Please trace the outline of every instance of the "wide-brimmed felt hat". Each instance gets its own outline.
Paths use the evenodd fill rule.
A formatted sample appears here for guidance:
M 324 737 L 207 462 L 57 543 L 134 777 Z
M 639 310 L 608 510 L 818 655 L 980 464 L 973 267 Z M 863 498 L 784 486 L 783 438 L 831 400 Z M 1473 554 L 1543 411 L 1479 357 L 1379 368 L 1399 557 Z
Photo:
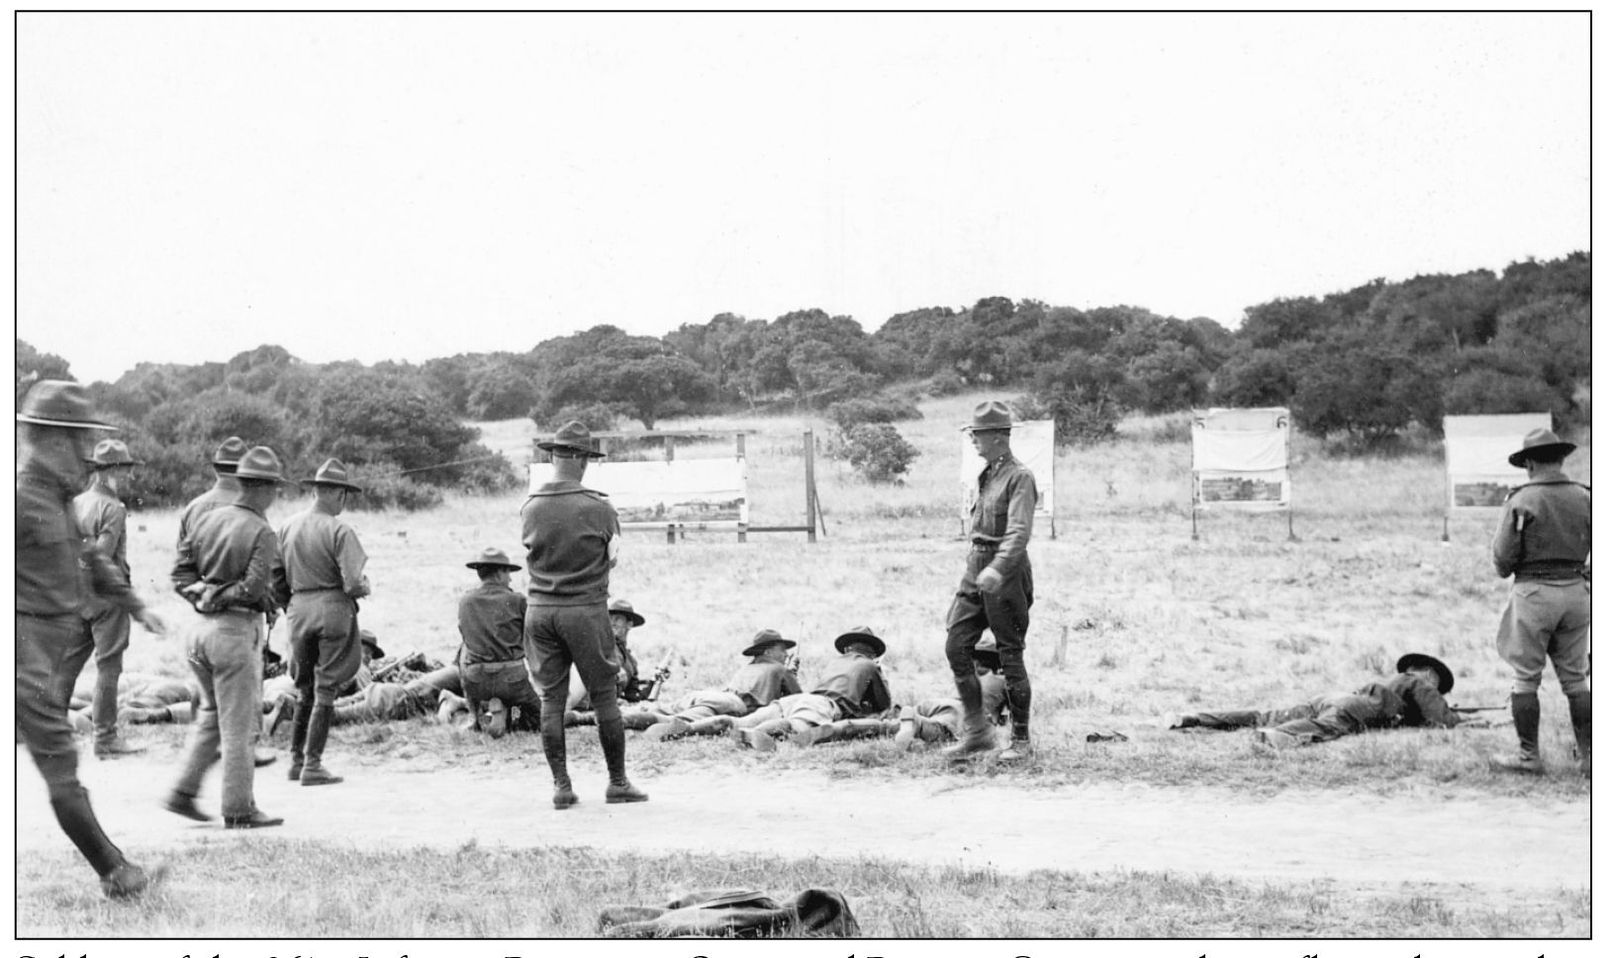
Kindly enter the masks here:
M 347 489 L 357 492 L 362 492 L 362 488 L 349 480 L 348 468 L 341 460 L 334 458 L 329 458 L 317 469 L 314 476 L 300 481 L 304 485 L 325 485 Z
M 749 646 L 742 651 L 741 656 L 755 656 L 774 646 L 781 646 L 785 648 L 791 648 L 798 644 L 794 641 L 783 638 L 780 633 L 772 629 L 763 629 L 756 634 Z
M 240 437 L 230 436 L 221 443 L 214 452 L 211 463 L 216 466 L 234 466 L 248 450 L 248 446 Z
M 467 568 L 476 569 L 484 567 L 502 568 L 511 571 L 517 571 L 522 567 L 511 562 L 504 551 L 493 547 L 487 547 L 474 559 L 466 563 Z
M 91 456 L 84 460 L 96 469 L 123 466 L 144 465 L 143 461 L 133 459 L 126 444 L 122 441 L 114 439 L 102 439 L 95 447 Z
M 1009 430 L 1015 427 L 1012 412 L 1007 404 L 998 400 L 990 400 L 975 406 L 972 422 L 959 427 L 970 432 L 1001 430 Z
M 1508 456 L 1508 463 L 1517 468 L 1525 468 L 1525 460 L 1538 460 L 1557 461 L 1566 457 L 1577 448 L 1576 444 L 1560 440 L 1556 433 L 1549 429 L 1538 428 L 1528 432 L 1524 439 L 1522 448 Z
M 92 406 L 88 392 L 82 384 L 65 380 L 41 380 L 31 387 L 15 417 L 17 422 L 56 427 L 118 431 L 118 427 L 91 418 Z
M 265 446 L 259 446 L 248 450 L 236 464 L 235 475 L 239 480 L 290 483 L 284 476 L 281 462 L 273 450 Z
M 579 454 L 592 458 L 602 458 L 605 454 L 593 449 L 591 432 L 581 421 L 571 420 L 561 426 L 554 435 L 552 440 L 537 442 L 538 448 L 550 451 L 562 450 Z
M 1450 669 L 1442 662 L 1432 656 L 1421 653 L 1409 653 L 1402 656 L 1396 663 L 1397 672 L 1404 672 L 1413 668 L 1426 667 L 1435 671 L 1439 677 L 1438 684 L 1438 690 L 1443 695 L 1451 691 L 1454 685 L 1454 676 Z
M 645 618 L 636 612 L 629 600 L 617 598 L 610 601 L 608 605 L 608 613 L 624 615 L 630 620 L 635 627 L 645 625 Z
M 883 656 L 886 650 L 885 644 L 868 626 L 859 626 L 838 636 L 834 641 L 835 651 L 845 653 L 847 645 L 854 641 L 863 642 L 875 647 L 875 657 Z
M 361 643 L 371 649 L 372 657 L 378 659 L 385 658 L 386 654 L 383 649 L 379 645 L 376 635 L 372 632 L 365 629 L 360 629 L 360 635 Z

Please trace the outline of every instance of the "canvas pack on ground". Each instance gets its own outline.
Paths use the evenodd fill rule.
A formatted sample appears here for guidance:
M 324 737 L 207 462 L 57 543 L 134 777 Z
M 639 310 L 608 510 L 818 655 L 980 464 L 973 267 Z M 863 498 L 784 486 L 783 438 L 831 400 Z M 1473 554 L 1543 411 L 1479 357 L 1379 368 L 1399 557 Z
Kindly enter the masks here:
M 610 906 L 601 912 L 598 925 L 604 937 L 625 938 L 720 937 L 749 938 L 774 937 L 857 937 L 861 931 L 844 897 L 831 889 L 808 888 L 783 905 L 760 891 L 745 889 L 702 890 L 683 895 L 661 907 L 639 906 Z

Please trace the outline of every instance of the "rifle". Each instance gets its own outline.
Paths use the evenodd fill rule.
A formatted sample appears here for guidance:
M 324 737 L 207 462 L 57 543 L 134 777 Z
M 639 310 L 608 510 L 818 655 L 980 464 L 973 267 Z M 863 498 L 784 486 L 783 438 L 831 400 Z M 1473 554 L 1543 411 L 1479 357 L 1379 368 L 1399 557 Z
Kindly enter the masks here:
M 665 682 L 670 675 L 674 654 L 673 650 L 669 649 L 655 668 L 652 679 L 647 682 L 640 681 L 641 690 L 640 701 L 656 701 Z
M 397 656 L 388 664 L 377 669 L 372 672 L 372 681 L 379 682 L 383 681 L 394 672 L 406 665 L 412 658 L 419 657 L 420 653 L 413 648 Z
M 799 674 L 800 660 L 799 653 L 793 649 L 787 653 L 784 664 L 792 674 Z
M 1498 711 L 1507 711 L 1511 706 L 1503 705 L 1496 705 L 1494 706 L 1449 706 L 1450 711 L 1459 714 L 1473 714 L 1481 712 Z

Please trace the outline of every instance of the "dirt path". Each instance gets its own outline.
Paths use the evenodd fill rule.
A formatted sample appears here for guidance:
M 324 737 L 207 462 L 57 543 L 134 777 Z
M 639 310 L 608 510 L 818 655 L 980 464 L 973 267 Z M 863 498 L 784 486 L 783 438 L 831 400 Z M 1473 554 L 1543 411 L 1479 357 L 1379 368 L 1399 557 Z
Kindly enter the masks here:
M 777 772 L 758 779 L 673 772 L 639 780 L 653 800 L 633 807 L 603 804 L 604 772 L 584 763 L 573 771 L 584 803 L 563 813 L 549 808 L 547 774 L 524 770 L 512 780 L 483 769 L 419 772 L 398 768 L 356 767 L 343 785 L 307 790 L 283 779 L 284 761 L 261 771 L 257 787 L 259 806 L 288 820 L 285 826 L 260 833 L 226 833 L 216 824 L 198 825 L 159 810 L 158 803 L 175 772 L 172 761 L 136 757 L 116 762 L 83 761 L 83 777 L 109 832 L 129 846 L 152 848 L 172 843 L 255 839 L 258 835 L 361 845 L 452 849 L 473 840 L 484 846 L 580 845 L 601 850 L 743 852 L 766 847 L 786 856 L 883 857 L 936 865 L 962 864 L 1020 873 L 1040 868 L 1086 872 L 1131 869 L 1256 880 L 1333 880 L 1344 884 L 1427 883 L 1468 889 L 1487 899 L 1508 888 L 1540 893 L 1590 885 L 1590 802 L 1533 803 L 1474 794 L 1416 800 L 1300 792 L 1254 801 L 1227 790 L 1092 784 L 1026 792 L 999 784 L 960 785 L 947 779 L 861 781 L 803 772 Z M 49 812 L 42 784 L 19 749 L 17 832 L 19 849 L 65 844 Z M 213 777 L 203 803 L 216 812 L 218 781 Z M 855 846 L 845 841 L 855 827 L 861 837 Z

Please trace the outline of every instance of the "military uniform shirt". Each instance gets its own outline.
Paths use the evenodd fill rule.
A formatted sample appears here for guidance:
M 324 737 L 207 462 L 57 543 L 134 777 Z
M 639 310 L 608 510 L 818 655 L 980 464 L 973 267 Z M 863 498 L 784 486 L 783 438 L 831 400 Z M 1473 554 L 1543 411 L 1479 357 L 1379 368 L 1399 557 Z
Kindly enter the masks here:
M 1546 476 L 1522 485 L 1512 492 L 1504 505 L 1502 517 L 1492 542 L 1494 564 L 1499 576 L 1520 579 L 1570 579 L 1581 575 L 1591 548 L 1591 493 L 1587 487 L 1559 474 Z
M 770 704 L 784 695 L 799 694 L 801 689 L 795 674 L 782 664 L 764 661 L 747 663 L 739 668 L 728 680 L 725 690 L 745 698 L 753 709 Z
M 19 464 L 16 486 L 16 516 L 15 611 L 36 616 L 56 616 L 78 612 L 90 591 L 135 615 L 145 608 L 122 573 L 98 549 L 83 540 L 73 505 L 73 496 L 45 463 L 30 457 Z
M 988 567 L 996 570 L 1006 578 L 1018 569 L 1025 560 L 1027 544 L 1031 535 L 1037 498 L 1036 483 L 1031 471 L 1010 453 L 1006 453 L 983 469 L 978 478 L 978 496 L 971 510 L 971 538 L 974 543 L 996 545 L 996 555 Z
M 831 662 L 814 693 L 836 700 L 844 715 L 859 717 L 885 712 L 891 705 L 889 691 L 878 663 L 871 659 L 851 653 L 844 653 Z
M 548 482 L 525 501 L 522 508 L 523 544 L 527 550 L 528 602 L 533 605 L 548 606 L 588 605 L 607 602 L 612 542 L 620 533 L 616 511 L 602 494 L 586 488 L 574 480 Z
M 524 653 L 523 635 L 526 600 L 508 587 L 494 582 L 484 582 L 460 598 L 458 613 L 458 625 L 463 644 L 460 663 L 461 667 L 481 663 L 496 663 L 523 659 Z
M 288 519 L 279 532 L 281 555 L 291 593 L 327 590 L 339 590 L 356 599 L 364 593 L 363 577 L 367 556 L 352 528 L 339 518 L 313 507 Z
M 181 514 L 179 524 L 178 539 L 183 539 L 199 516 L 213 509 L 236 502 L 242 489 L 240 482 L 234 475 L 220 474 L 216 478 L 214 486 L 188 502 Z
M 276 605 L 273 588 L 278 556 L 277 537 L 263 515 L 239 502 L 203 514 L 195 522 L 187 538 L 179 543 L 171 578 L 177 592 L 199 581 L 226 586 L 213 599 L 215 607 L 265 612 L 273 611 Z

